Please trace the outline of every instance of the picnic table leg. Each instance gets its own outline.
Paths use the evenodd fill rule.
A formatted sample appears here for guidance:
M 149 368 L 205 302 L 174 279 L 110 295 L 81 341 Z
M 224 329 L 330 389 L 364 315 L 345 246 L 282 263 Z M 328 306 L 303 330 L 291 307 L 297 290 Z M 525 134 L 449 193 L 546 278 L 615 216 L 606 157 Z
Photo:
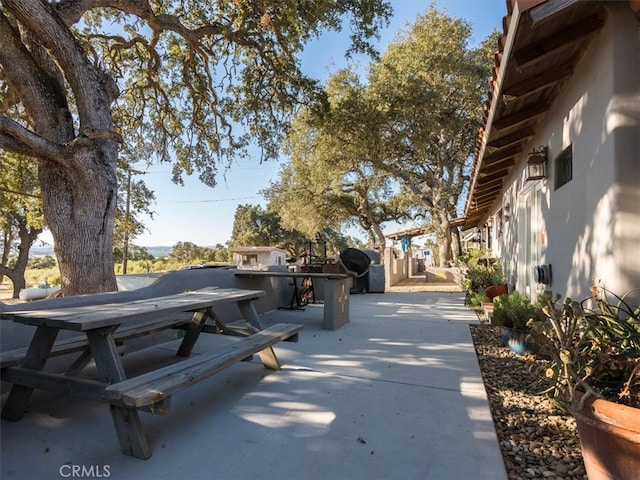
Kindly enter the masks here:
M 245 300 L 238 302 L 239 308 L 246 321 L 255 330 L 263 330 L 259 317 L 251 300 Z M 273 370 L 280 370 L 280 364 L 272 347 L 268 347 L 258 353 L 261 361 L 266 368 Z
M 215 315 L 207 309 L 206 311 L 199 311 L 194 313 L 192 319 L 189 323 L 186 331 L 177 353 L 178 356 L 189 357 L 193 349 L 208 315 L 212 315 L 215 319 Z
M 147 459 L 151 457 L 151 451 L 145 436 L 138 412 L 136 408 L 118 406 L 110 405 L 110 409 L 116 430 L 120 443 L 122 452 L 127 455 L 142 459 Z
M 38 326 L 33 336 L 25 357 L 21 365 L 22 367 L 37 370 L 42 370 L 51 351 L 58 333 L 58 329 L 45 326 Z M 10 392 L 1 414 L 2 418 L 12 421 L 17 421 L 21 419 L 33 392 L 33 388 L 14 384 L 11 388 Z
M 147 459 L 151 457 L 151 453 L 137 409 L 129 407 L 110 405 L 110 411 L 123 453 L 132 456 L 142 459 Z M 122 362 L 113 337 L 113 327 L 88 331 L 87 335 L 98 373 L 100 379 L 106 383 L 111 384 L 125 380 L 126 376 Z
M 257 331 L 263 330 L 259 317 L 251 300 L 240 300 L 238 304 L 239 309 L 244 318 L 246 323 L 251 327 Z
M 267 369 L 273 370 L 277 371 L 281 369 L 280 363 L 279 362 L 272 347 L 268 347 L 258 353 L 261 361 Z

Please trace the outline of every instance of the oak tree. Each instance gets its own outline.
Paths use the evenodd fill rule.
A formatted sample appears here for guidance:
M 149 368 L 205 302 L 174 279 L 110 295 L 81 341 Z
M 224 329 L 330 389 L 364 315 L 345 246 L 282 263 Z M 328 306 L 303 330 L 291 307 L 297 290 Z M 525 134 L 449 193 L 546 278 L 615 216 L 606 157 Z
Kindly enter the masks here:
M 326 155 L 336 164 L 349 165 L 350 171 L 370 172 L 368 177 L 394 178 L 422 209 L 426 220 L 437 239 L 440 266 L 453 259 L 451 220 L 456 217 L 460 198 L 469 179 L 470 165 L 482 119 L 482 108 L 492 56 L 493 36 L 475 49 L 468 46 L 471 30 L 467 23 L 430 7 L 424 14 L 417 17 L 415 23 L 397 36 L 378 61 L 370 65 L 366 83 L 361 82 L 359 77 L 344 71 L 336 72 L 329 83 L 329 109 L 316 114 L 310 123 L 314 136 L 332 144 Z
M 379 122 L 380 154 L 370 158 L 374 166 L 398 179 L 421 203 L 431 221 L 438 247 L 439 265 L 444 266 L 456 257 L 456 251 L 453 247 L 451 220 L 457 217 L 460 206 L 460 198 L 468 184 L 472 157 L 474 153 L 483 116 L 483 107 L 496 38 L 494 33 L 477 47 L 469 47 L 471 29 L 468 23 L 430 7 L 409 29 L 398 36 L 371 70 L 369 77 L 369 102 L 382 116 Z
M 11 280 L 13 287 L 12 298 L 18 298 L 20 290 L 26 287 L 25 274 L 28 264 L 30 249 L 44 228 L 44 218 L 37 180 L 37 174 L 35 166 L 24 156 L 13 154 L 0 155 L 0 233 L 1 237 L 0 254 L 0 283 L 5 275 Z
M 277 209 L 286 228 L 297 228 L 311 239 L 328 227 L 338 230 L 354 226 L 360 227 L 369 237 L 368 246 L 380 250 L 385 246 L 385 240 L 381 225 L 387 221 L 408 219 L 411 213 L 411 205 L 404 203 L 405 193 L 391 176 L 382 171 L 373 169 L 370 163 L 361 161 L 370 153 L 370 144 L 363 138 L 352 139 L 351 134 L 362 135 L 359 127 L 354 128 L 348 123 L 358 116 L 359 106 L 357 102 L 350 102 L 344 92 L 351 92 L 357 78 L 348 68 L 333 75 L 326 86 L 329 111 L 340 111 L 341 115 L 334 116 L 333 124 L 329 118 L 331 114 L 322 116 L 319 120 L 310 110 L 300 111 L 288 135 L 285 151 L 289 160 L 282 167 L 278 179 L 264 192 L 271 208 Z
M 391 9 L 381 0 L 302 0 L 294 2 L 275 0 L 191 0 L 159 2 L 154 0 L 1 0 L 0 5 L 0 149 L 29 156 L 37 164 L 45 217 L 53 236 L 65 295 L 116 290 L 112 248 L 118 186 L 116 168 L 119 149 L 124 139 L 151 154 L 149 158 L 173 162 L 173 179 L 179 182 L 183 174 L 197 173 L 203 182 L 214 186 L 218 167 L 236 156 L 246 154 L 250 140 L 259 145 L 263 159 L 275 157 L 288 120 L 298 105 L 319 100 L 317 84 L 301 72 L 299 55 L 305 44 L 327 30 L 338 30 L 347 22 L 352 34 L 352 48 L 354 52 L 371 50 L 366 42 L 389 17 Z

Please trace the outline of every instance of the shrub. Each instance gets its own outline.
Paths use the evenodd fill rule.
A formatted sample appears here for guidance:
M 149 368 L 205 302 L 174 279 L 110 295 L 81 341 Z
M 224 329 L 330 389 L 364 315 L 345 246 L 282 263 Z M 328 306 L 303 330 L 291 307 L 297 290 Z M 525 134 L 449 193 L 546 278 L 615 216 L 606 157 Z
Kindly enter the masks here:
M 527 330 L 527 323 L 531 320 L 537 321 L 543 318 L 543 314 L 541 306 L 532 304 L 528 296 L 517 291 L 514 291 L 507 295 L 502 295 L 494 298 L 493 323 L 518 330 Z
M 464 289 L 470 296 L 480 292 L 484 292 L 489 286 L 501 284 L 505 282 L 505 280 L 500 264 L 497 262 L 493 263 L 489 263 L 486 265 L 478 265 L 469 267 L 464 274 Z
M 580 409 L 584 400 L 590 396 L 600 397 L 640 409 L 640 307 L 638 303 L 638 290 L 619 296 L 599 286 L 593 286 L 593 296 L 580 302 L 567 297 L 562 302 L 559 294 L 553 299 L 548 296 L 544 310 L 545 318 L 531 324 L 531 331 L 545 359 L 541 365 L 533 368 L 533 372 L 545 388 L 544 392 L 563 410 Z M 576 392 L 582 392 L 581 401 Z
M 462 286 L 467 293 L 468 304 L 471 298 L 482 292 L 490 286 L 505 283 L 506 280 L 502 268 L 498 259 L 485 257 L 485 252 L 479 249 L 471 249 L 463 254 L 460 258 L 463 265 L 462 269 L 464 273 Z

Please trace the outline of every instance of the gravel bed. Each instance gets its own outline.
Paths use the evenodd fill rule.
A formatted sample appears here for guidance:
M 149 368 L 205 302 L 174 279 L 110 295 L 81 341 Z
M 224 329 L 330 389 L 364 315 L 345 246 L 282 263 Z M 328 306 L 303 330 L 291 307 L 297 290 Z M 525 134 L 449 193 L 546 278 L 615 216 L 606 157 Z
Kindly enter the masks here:
M 517 355 L 501 342 L 501 327 L 483 324 L 470 326 L 473 339 L 506 469 L 510 480 L 523 479 L 555 479 L 560 480 L 587 479 L 582 458 L 577 430 L 573 417 L 562 413 L 543 395 L 539 395 L 529 368 L 536 360 L 535 355 Z

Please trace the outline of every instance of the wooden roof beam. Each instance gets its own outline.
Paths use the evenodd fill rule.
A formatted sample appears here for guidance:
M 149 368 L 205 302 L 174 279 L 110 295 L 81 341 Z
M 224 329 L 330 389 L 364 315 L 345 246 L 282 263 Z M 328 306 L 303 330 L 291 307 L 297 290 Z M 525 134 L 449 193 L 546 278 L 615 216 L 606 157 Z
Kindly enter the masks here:
M 488 175 L 496 173 L 503 171 L 508 174 L 508 168 L 512 167 L 515 163 L 515 159 L 512 157 L 498 162 L 496 162 L 480 170 L 480 175 Z
M 496 198 L 491 198 L 491 199 L 480 201 L 482 202 L 477 202 L 477 211 L 485 213 L 494 202 Z
M 525 128 L 505 136 L 499 137 L 491 141 L 487 145 L 488 149 L 493 152 L 501 148 L 508 147 L 512 146 L 516 144 L 521 143 L 530 139 L 534 136 L 535 133 L 533 129 L 529 127 Z
M 487 186 L 481 189 L 475 189 L 471 197 L 471 203 L 478 202 L 478 200 L 483 200 L 489 197 L 493 198 L 497 197 L 499 193 L 502 189 L 502 183 L 501 178 L 497 183 L 493 183 L 491 186 Z
M 549 104 L 542 104 L 538 105 L 535 105 L 527 109 L 518 111 L 512 114 L 503 117 L 495 121 L 493 125 L 497 131 L 512 127 L 518 126 L 530 121 L 545 113 L 549 110 L 550 106 Z
M 598 13 L 584 18 L 566 27 L 562 30 L 543 39 L 514 53 L 514 59 L 520 69 L 524 69 L 532 65 L 546 60 L 561 50 L 570 46 L 580 41 L 585 37 L 598 31 L 604 26 L 604 20 Z
M 477 188 L 485 186 L 491 182 L 498 180 L 502 181 L 503 177 L 503 175 L 492 174 L 478 179 L 477 184 Z
M 521 99 L 557 84 L 570 78 L 574 70 L 574 66 L 573 62 L 567 62 L 559 66 L 555 67 L 551 70 L 544 72 L 531 78 L 528 78 L 503 90 L 502 98 L 505 105 L 517 99 Z
M 500 178 L 480 187 L 476 188 L 474 195 L 480 195 L 487 192 L 488 191 L 498 188 L 498 189 L 502 188 L 502 177 Z
M 515 157 L 521 154 L 523 150 L 521 145 L 517 145 L 512 147 L 504 149 L 499 149 L 492 153 L 485 156 L 482 161 L 483 165 L 488 166 L 506 159 Z
M 500 189 L 496 189 L 489 192 L 484 193 L 483 195 L 479 195 L 475 197 L 476 202 L 480 203 L 491 200 L 492 201 L 496 198 L 497 198 L 500 192 Z

